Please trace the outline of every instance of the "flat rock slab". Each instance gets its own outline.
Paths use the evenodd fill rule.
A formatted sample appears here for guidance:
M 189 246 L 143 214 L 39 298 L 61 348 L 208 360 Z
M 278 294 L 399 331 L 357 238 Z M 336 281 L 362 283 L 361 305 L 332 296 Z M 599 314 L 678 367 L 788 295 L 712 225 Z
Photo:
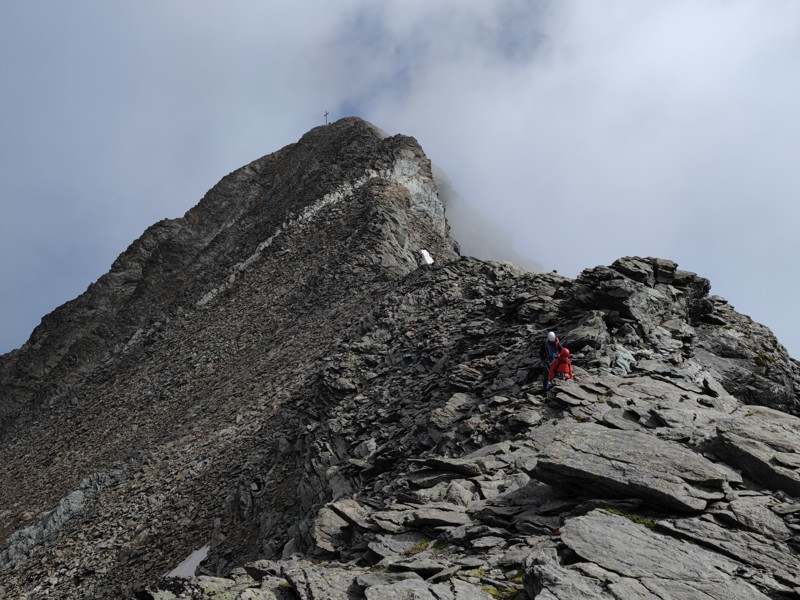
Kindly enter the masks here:
M 676 442 L 665 441 L 645 433 L 615 430 L 591 423 L 574 425 L 566 424 L 560 426 L 553 442 L 544 449 L 538 460 L 534 475 L 537 479 L 555 486 L 576 487 L 600 497 L 639 498 L 664 507 L 687 511 L 704 511 L 709 501 L 723 499 L 722 485 L 728 481 L 742 481 L 735 472 L 712 462 Z
M 345 534 L 346 529 L 350 527 L 350 523 L 341 517 L 333 510 L 326 506 L 321 509 L 317 515 L 313 523 L 312 534 L 316 547 L 326 552 L 335 552 L 339 545 L 340 540 Z
M 586 389 L 573 381 L 565 381 L 553 386 L 549 395 L 549 399 L 557 401 L 569 406 L 576 406 L 593 403 L 596 403 L 598 399 L 598 394 Z
M 724 527 L 712 520 L 703 518 L 692 518 L 690 519 L 675 519 L 659 522 L 659 527 L 671 531 L 706 547 L 734 557 L 744 563 L 771 573 L 777 580 L 790 587 L 800 589 L 800 556 L 790 547 L 783 543 L 767 539 L 755 533 L 735 530 Z M 787 590 L 777 589 L 776 594 Z
M 752 585 L 740 578 L 743 564 L 694 544 L 657 533 L 624 517 L 600 509 L 583 516 L 568 520 L 561 532 L 563 542 L 582 559 L 622 578 L 636 580 L 639 593 L 636 598 L 702 598 L 710 600 L 764 600 L 768 598 Z M 550 589 L 555 598 L 570 598 L 561 595 Z
M 488 536 L 474 539 L 471 543 L 472 548 L 484 550 L 505 547 L 506 541 L 504 538 L 495 536 Z
M 732 520 L 736 522 L 741 528 L 758 533 L 768 538 L 783 542 L 789 540 L 792 536 L 792 532 L 787 526 L 784 520 L 768 506 L 770 498 L 763 496 L 741 498 L 733 501 L 729 504 L 729 511 Z
M 432 576 L 444 570 L 448 565 L 442 563 L 428 558 L 422 558 L 413 557 L 406 559 L 397 561 L 392 563 L 389 567 L 391 571 L 412 572 L 416 573 L 425 578 Z
M 365 590 L 365 598 L 368 600 L 436 600 L 436 598 L 429 589 L 429 585 L 420 580 L 406 580 L 400 582 L 377 585 L 369 587 Z
M 357 502 L 351 499 L 340 499 L 328 505 L 335 513 L 344 519 L 364 530 L 371 531 L 375 531 L 377 528 L 370 520 L 368 511 Z
M 297 567 L 284 569 L 284 576 L 291 585 L 298 598 L 302 600 L 349 600 L 351 591 L 357 576 L 361 575 L 361 572 L 342 568 L 335 568 L 322 565 L 318 566 Z
M 471 519 L 466 513 L 451 510 L 431 509 L 422 508 L 413 512 L 408 524 L 413 527 L 432 526 L 452 526 L 454 527 L 471 523 Z
M 355 579 L 358 586 L 365 588 L 382 585 L 390 585 L 399 582 L 411 580 L 423 581 L 416 573 L 408 572 L 393 573 L 383 572 L 376 572 L 374 573 L 365 573 L 360 575 Z
M 547 548 L 540 551 L 539 555 L 533 559 L 525 579 L 525 588 L 529 597 L 539 600 L 607 600 L 610 596 L 604 592 L 601 583 L 592 578 L 585 577 L 572 567 L 561 567 L 555 548 Z M 640 595 L 644 599 L 648 599 L 647 595 Z
M 783 490 L 794 496 L 800 496 L 800 418 L 795 417 L 769 408 L 758 406 L 745 406 L 736 411 L 730 419 L 717 423 L 717 436 L 729 459 L 751 477 L 775 489 Z
M 414 547 L 419 546 L 428 540 L 422 533 L 415 531 L 411 531 L 395 535 L 377 535 L 374 540 L 368 544 L 368 548 L 383 558 L 394 556 L 401 555 L 408 551 Z
M 425 458 L 426 459 L 412 460 L 412 462 L 418 462 L 433 469 L 440 471 L 449 472 L 470 477 L 478 476 L 483 472 L 480 465 L 473 461 L 455 458 L 435 457 Z
M 408 580 L 395 583 L 370 587 L 365 590 L 365 596 L 367 600 L 492 600 L 492 596 L 479 587 L 460 580 L 454 580 L 445 583 L 431 584 L 419 581 Z

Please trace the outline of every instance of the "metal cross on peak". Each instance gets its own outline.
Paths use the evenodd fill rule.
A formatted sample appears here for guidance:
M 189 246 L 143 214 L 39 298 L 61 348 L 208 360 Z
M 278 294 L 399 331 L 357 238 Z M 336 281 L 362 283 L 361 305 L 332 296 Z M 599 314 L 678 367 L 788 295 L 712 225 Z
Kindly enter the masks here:
M 329 113 L 326 109 L 326 112 L 324 114 L 325 120 L 325 124 L 328 125 L 328 120 L 327 118 L 329 114 Z

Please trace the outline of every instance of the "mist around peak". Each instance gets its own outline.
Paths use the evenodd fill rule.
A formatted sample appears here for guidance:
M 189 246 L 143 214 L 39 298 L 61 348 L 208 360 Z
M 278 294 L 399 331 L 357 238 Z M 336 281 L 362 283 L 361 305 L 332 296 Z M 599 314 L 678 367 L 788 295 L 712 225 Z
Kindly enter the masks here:
M 432 170 L 440 198 L 445 206 L 446 216 L 451 229 L 451 234 L 459 244 L 462 255 L 472 256 L 484 260 L 491 260 L 509 262 L 533 272 L 542 272 L 543 268 L 538 261 L 517 251 L 513 243 L 514 238 L 512 231 L 489 219 L 475 208 L 472 202 L 460 194 L 455 188 L 451 180 L 442 168 L 433 163 Z

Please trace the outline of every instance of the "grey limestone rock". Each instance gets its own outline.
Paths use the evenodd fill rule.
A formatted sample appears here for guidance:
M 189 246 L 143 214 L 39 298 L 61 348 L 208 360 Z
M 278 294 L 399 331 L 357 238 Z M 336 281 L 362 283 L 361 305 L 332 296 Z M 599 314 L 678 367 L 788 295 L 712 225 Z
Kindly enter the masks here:
M 769 578 L 777 580 L 781 585 L 775 585 L 774 593 L 783 593 L 795 589 L 800 589 L 800 559 L 794 551 L 784 543 L 766 538 L 758 534 L 724 527 L 711 518 L 694 518 L 690 519 L 673 519 L 658 523 L 659 527 L 699 544 L 706 548 L 713 548 L 721 554 L 767 573 Z
M 553 443 L 539 456 L 534 476 L 552 485 L 566 485 L 575 488 L 584 488 L 602 497 L 620 497 L 641 498 L 660 506 L 687 511 L 704 510 L 709 502 L 723 498 L 722 485 L 737 477 L 734 473 L 715 464 L 693 451 L 674 443 L 663 441 L 643 433 L 610 429 L 599 425 L 586 423 L 562 426 Z
M 370 600 L 438 600 L 429 589 L 429 585 L 420 580 L 407 579 L 400 581 L 370 586 L 365 591 L 365 599 Z
M 730 418 L 717 424 L 717 434 L 722 447 L 733 463 L 742 469 L 750 476 L 776 489 L 783 490 L 795 496 L 800 496 L 800 418 L 795 417 L 766 407 L 749 406 L 740 408 Z
M 445 569 L 447 565 L 433 559 L 424 557 L 420 555 L 417 555 L 412 557 L 395 561 L 389 565 L 390 571 L 408 571 L 416 573 L 426 579 L 439 573 Z
M 588 515 L 568 520 L 561 532 L 564 543 L 580 557 L 620 576 L 635 579 L 655 597 L 705 597 L 717 599 L 767 599 L 757 588 L 737 577 L 741 563 L 693 544 L 656 533 L 621 516 L 617 516 L 604 511 L 594 511 Z
M 742 529 L 753 531 L 772 539 L 779 541 L 787 541 L 793 534 L 784 521 L 769 505 L 775 506 L 777 502 L 768 497 L 762 496 L 741 498 L 731 501 L 729 507 L 732 518 Z
M 305 563 L 291 563 L 283 568 L 283 575 L 289 583 L 294 592 L 300 600 L 349 600 L 353 590 L 356 586 L 357 577 L 361 574 L 361 570 L 352 569 L 337 565 L 320 565 Z
M 323 507 L 320 511 L 314 521 L 313 536 L 316 547 L 325 552 L 335 552 L 346 539 L 346 530 L 350 527 L 350 523 L 337 514 L 337 512 L 327 507 Z
M 422 508 L 413 512 L 408 522 L 409 525 L 418 527 L 427 526 L 459 526 L 467 524 L 471 522 L 470 517 L 464 512 L 456 510 L 449 510 L 437 508 Z
M 538 555 L 529 559 L 527 565 L 528 569 L 525 579 L 525 588 L 529 597 L 544 600 L 605 600 L 610 597 L 603 590 L 599 583 L 584 577 L 578 572 L 573 569 L 561 567 L 555 548 L 546 548 L 540 551 Z
M 429 542 L 428 538 L 419 531 L 411 531 L 394 535 L 388 534 L 377 534 L 374 539 L 369 544 L 369 549 L 382 558 L 404 555 L 413 548 L 423 546 L 427 546 Z

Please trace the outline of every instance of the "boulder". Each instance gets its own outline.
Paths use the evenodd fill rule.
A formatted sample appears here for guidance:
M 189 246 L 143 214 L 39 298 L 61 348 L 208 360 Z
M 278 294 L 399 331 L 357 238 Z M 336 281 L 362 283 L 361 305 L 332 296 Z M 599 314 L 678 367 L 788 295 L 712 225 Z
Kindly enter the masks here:
M 665 441 L 644 433 L 616 430 L 590 423 L 561 425 L 553 443 L 544 449 L 538 460 L 534 474 L 540 480 L 555 486 L 567 486 L 599 497 L 626 498 L 640 498 L 659 506 L 686 511 L 704 510 L 709 502 L 723 498 L 723 483 L 740 480 L 731 470 L 712 462 L 695 452 L 677 443 Z
M 596 510 L 584 516 L 568 520 L 561 532 L 564 543 L 582 560 L 592 563 L 619 576 L 636 580 L 649 593 L 643 598 L 706 598 L 718 600 L 768 600 L 756 587 L 739 578 L 744 564 L 694 544 L 657 533 L 624 517 L 601 510 Z
M 800 418 L 765 407 L 755 406 L 747 406 L 739 409 L 731 417 L 717 425 L 717 435 L 723 451 L 732 464 L 737 465 L 749 476 L 776 490 L 782 490 L 794 496 L 800 496 Z
M 658 523 L 660 528 L 707 548 L 715 549 L 720 555 L 731 557 L 740 562 L 770 574 L 768 578 L 777 580 L 782 585 L 776 585 L 774 593 L 783 593 L 796 589 L 800 590 L 800 555 L 786 544 L 766 538 L 758 534 L 724 527 L 711 518 L 692 518 L 688 519 L 670 519 Z

